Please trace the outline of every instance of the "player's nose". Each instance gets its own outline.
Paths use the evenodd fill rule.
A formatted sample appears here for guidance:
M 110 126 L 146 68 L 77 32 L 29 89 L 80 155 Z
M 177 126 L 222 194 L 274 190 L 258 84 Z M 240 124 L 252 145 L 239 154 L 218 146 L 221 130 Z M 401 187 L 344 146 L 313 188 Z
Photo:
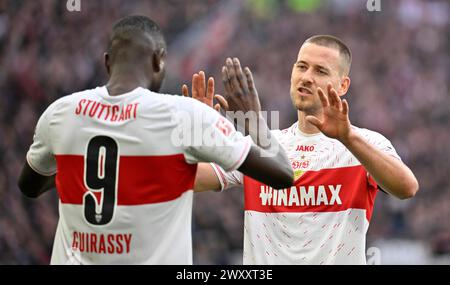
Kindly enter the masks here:
M 302 85 L 303 86 L 308 86 L 312 84 L 313 82 L 313 77 L 311 72 L 310 69 L 309 69 L 302 73 L 301 73 L 299 78 Z

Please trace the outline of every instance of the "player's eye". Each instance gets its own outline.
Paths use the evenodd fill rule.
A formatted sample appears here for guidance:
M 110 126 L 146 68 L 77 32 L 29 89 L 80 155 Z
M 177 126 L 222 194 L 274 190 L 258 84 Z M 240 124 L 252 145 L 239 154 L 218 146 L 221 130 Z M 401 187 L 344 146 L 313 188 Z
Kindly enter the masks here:
M 308 69 L 307 68 L 305 65 L 297 65 L 297 69 L 298 68 L 303 71 Z
M 319 74 L 324 75 L 328 75 L 328 74 L 325 70 L 321 69 L 319 69 L 318 72 Z

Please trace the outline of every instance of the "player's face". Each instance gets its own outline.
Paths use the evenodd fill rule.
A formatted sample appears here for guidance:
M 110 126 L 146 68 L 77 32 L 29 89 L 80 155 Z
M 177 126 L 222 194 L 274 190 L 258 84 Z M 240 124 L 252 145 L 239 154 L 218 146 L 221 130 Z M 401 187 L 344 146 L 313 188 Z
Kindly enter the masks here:
M 293 67 L 291 78 L 291 86 L 290 93 L 293 104 L 298 110 L 310 114 L 314 114 L 321 110 L 322 106 L 317 91 L 318 86 L 326 93 L 328 83 L 330 82 L 336 90 L 340 90 L 342 76 L 341 71 L 341 61 L 339 51 L 335 49 L 310 43 L 305 43 L 300 49 L 297 60 Z

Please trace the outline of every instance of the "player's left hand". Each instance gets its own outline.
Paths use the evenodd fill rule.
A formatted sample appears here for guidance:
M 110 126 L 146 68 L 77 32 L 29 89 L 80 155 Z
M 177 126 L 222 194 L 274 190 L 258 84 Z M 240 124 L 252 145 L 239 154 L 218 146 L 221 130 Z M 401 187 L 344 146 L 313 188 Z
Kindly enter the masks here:
M 205 74 L 202 70 L 198 73 L 195 73 L 192 78 L 192 98 L 197 100 L 205 104 L 219 112 L 220 112 L 221 108 L 227 110 L 228 108 L 228 104 L 224 97 L 218 94 L 214 95 L 215 89 L 214 77 L 209 77 L 208 81 L 206 86 L 206 79 Z M 186 97 L 190 97 L 188 87 L 185 83 L 182 87 L 182 95 Z M 214 105 L 213 101 L 214 97 L 219 103 Z
M 245 114 L 255 114 L 259 116 L 261 112 L 261 106 L 259 98 L 250 69 L 247 66 L 243 71 L 240 62 L 238 58 L 227 58 L 225 65 L 222 69 L 222 79 L 225 89 L 225 97 L 228 102 L 229 110 L 234 112 L 241 111 Z
M 318 94 L 322 103 L 323 109 L 323 120 L 320 120 L 315 116 L 310 115 L 306 117 L 307 121 L 317 127 L 322 133 L 331 138 L 337 139 L 342 142 L 344 142 L 349 138 L 351 130 L 351 124 L 348 116 L 349 108 L 347 101 L 340 98 L 336 91 L 329 82 L 327 88 L 328 97 L 321 88 L 318 88 Z

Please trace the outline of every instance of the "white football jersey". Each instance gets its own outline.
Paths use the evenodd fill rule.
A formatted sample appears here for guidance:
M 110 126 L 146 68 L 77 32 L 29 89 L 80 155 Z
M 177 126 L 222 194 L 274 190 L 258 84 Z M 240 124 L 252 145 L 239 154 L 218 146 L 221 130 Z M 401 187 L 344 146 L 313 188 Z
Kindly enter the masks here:
M 377 191 L 377 184 L 361 164 L 344 145 L 337 140 L 329 138 L 321 133 L 313 135 L 302 134 L 296 124 L 282 131 L 272 131 L 288 155 L 295 173 L 295 185 L 289 189 L 275 190 L 236 171 L 227 172 L 212 163 L 223 189 L 244 183 L 245 201 L 244 255 L 243 264 L 366 264 L 365 252 L 366 234 L 369 224 Z M 383 135 L 369 130 L 352 127 L 371 144 L 386 153 L 400 159 L 392 145 Z
M 197 167 L 196 163 L 202 161 L 213 162 L 230 171 L 237 169 L 245 160 L 252 142 L 234 130 L 234 126 L 212 109 L 194 99 L 155 93 L 141 87 L 121 96 L 110 96 L 105 86 L 61 98 L 48 107 L 37 124 L 34 141 L 27 154 L 28 164 L 38 173 L 49 176 L 56 173 L 56 185 L 59 196 L 59 218 L 51 260 L 51 264 L 192 264 L 191 219 L 193 188 Z

